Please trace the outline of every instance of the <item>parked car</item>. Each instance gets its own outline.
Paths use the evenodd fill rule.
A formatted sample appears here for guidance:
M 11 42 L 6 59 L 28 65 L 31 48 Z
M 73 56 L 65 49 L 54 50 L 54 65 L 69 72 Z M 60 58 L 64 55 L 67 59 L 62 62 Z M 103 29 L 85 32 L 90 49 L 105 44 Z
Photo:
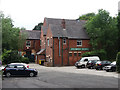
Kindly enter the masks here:
M 3 75 L 4 75 L 8 77 L 13 76 L 19 75 L 20 76 L 28 76 L 32 77 L 37 75 L 38 73 L 39 72 L 35 69 L 26 68 L 25 65 L 21 64 L 9 64 L 4 68 Z
M 111 62 L 109 61 L 100 61 L 96 62 L 96 67 L 95 65 L 96 70 L 103 70 L 103 67 L 111 64 Z
M 0 66 L 0 71 L 4 69 L 5 67 L 4 66 Z
M 12 64 L 22 64 L 27 68 L 29 68 L 29 65 L 25 63 L 9 63 Z
M 110 65 L 103 67 L 103 70 L 106 70 L 107 72 L 112 71 L 116 71 L 116 61 L 112 62 Z
M 77 68 L 81 68 L 79 67 L 85 68 L 88 61 L 92 60 L 96 60 L 100 61 L 100 58 L 97 56 L 92 56 L 88 57 L 84 57 L 80 59 L 80 60 L 75 63 L 75 65 Z
M 98 60 L 91 60 L 87 62 L 86 67 L 90 69 L 94 69 L 95 68 L 96 62 L 100 61 Z

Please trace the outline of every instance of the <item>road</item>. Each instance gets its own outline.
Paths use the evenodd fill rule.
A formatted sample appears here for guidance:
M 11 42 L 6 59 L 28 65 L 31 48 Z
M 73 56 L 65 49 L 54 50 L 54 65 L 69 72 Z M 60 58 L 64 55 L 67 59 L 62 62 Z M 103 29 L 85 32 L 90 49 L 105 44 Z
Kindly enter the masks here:
M 102 76 L 101 74 L 99 75 L 90 74 L 86 73 L 87 74 L 80 72 L 82 73 L 72 73 L 76 71 L 75 67 L 73 72 L 68 72 L 67 68 L 66 71 L 62 67 L 61 70 L 59 70 L 56 69 L 60 67 L 49 67 L 39 66 L 34 64 L 34 65 L 29 66 L 33 68 L 36 68 L 39 72 L 39 73 L 37 77 L 9 77 L 11 78 L 4 77 L 4 79 L 2 83 L 2 87 L 5 88 L 118 88 L 118 78 L 111 76 L 107 75 L 109 76 L 104 76 L 104 75 Z M 62 70 L 63 69 L 63 72 Z

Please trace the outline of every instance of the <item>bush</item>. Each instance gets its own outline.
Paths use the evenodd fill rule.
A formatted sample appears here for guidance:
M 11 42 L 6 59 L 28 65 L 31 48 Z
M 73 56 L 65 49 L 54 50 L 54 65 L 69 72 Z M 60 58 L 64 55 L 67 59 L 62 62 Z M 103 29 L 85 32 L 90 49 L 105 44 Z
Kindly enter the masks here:
M 2 54 L 2 62 L 3 64 L 16 63 L 21 63 L 19 62 L 25 63 L 29 63 L 29 59 L 21 56 L 17 53 L 19 52 L 15 50 L 4 50 L 4 52 Z
M 116 58 L 116 62 L 117 68 L 116 69 L 119 74 L 120 72 L 120 53 L 119 51 Z
M 27 63 L 28 64 L 29 63 L 29 59 L 26 57 L 22 57 L 21 62 L 23 63 Z
M 92 51 L 90 52 L 86 52 L 82 54 L 82 57 L 93 56 L 99 56 L 101 60 L 105 60 L 106 58 L 106 54 L 105 50 L 101 49 L 101 50 Z

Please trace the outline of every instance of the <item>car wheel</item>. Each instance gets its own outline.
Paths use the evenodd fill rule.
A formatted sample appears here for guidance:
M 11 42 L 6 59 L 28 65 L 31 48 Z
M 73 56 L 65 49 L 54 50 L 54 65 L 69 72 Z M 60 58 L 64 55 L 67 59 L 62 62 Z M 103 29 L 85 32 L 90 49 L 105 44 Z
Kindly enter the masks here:
M 106 72 L 109 72 L 109 70 L 106 70 Z
M 29 76 L 32 77 L 34 76 L 34 73 L 32 72 L 30 72 Z
M 10 72 L 7 72 L 6 75 L 6 77 L 10 77 L 11 76 Z
M 80 66 L 83 68 L 85 68 L 85 65 Z
M 81 67 L 77 66 L 78 69 Z

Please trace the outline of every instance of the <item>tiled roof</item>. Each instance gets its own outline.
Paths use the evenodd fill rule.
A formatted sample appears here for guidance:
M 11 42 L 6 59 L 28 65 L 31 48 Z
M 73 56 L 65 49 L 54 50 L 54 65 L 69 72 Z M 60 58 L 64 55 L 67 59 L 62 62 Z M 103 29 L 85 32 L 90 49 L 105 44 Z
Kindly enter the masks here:
M 48 18 L 45 18 L 46 24 L 46 26 L 42 26 L 42 27 L 44 34 L 45 35 L 46 35 L 48 27 L 50 27 L 52 31 L 53 35 L 53 37 L 61 37 L 76 38 L 85 39 L 89 39 L 89 38 L 87 34 L 85 28 L 84 30 L 84 26 L 86 22 L 85 20 L 78 20 L 80 21 L 76 20 L 64 19 L 65 21 L 65 29 L 67 30 L 63 30 L 62 25 L 62 21 L 63 19 Z
M 81 21 L 69 19 L 64 19 L 65 20 L 65 24 L 68 25 L 73 25 L 71 26 L 78 25 L 85 24 L 85 20 L 79 20 Z M 52 18 L 45 18 L 47 26 L 50 24 L 59 25 L 61 25 L 61 23 L 63 19 L 58 19 Z
M 65 27 L 67 28 L 64 30 L 60 25 L 56 25 L 50 24 L 50 27 L 53 34 L 53 37 L 65 37 L 73 39 L 89 39 L 88 35 L 87 35 L 86 31 L 82 25 L 78 25 L 80 26 L 77 25 L 73 26 L 74 25 L 70 26 L 69 25 Z
M 21 33 L 26 34 L 26 39 L 40 39 L 40 31 L 34 30 L 21 30 Z

